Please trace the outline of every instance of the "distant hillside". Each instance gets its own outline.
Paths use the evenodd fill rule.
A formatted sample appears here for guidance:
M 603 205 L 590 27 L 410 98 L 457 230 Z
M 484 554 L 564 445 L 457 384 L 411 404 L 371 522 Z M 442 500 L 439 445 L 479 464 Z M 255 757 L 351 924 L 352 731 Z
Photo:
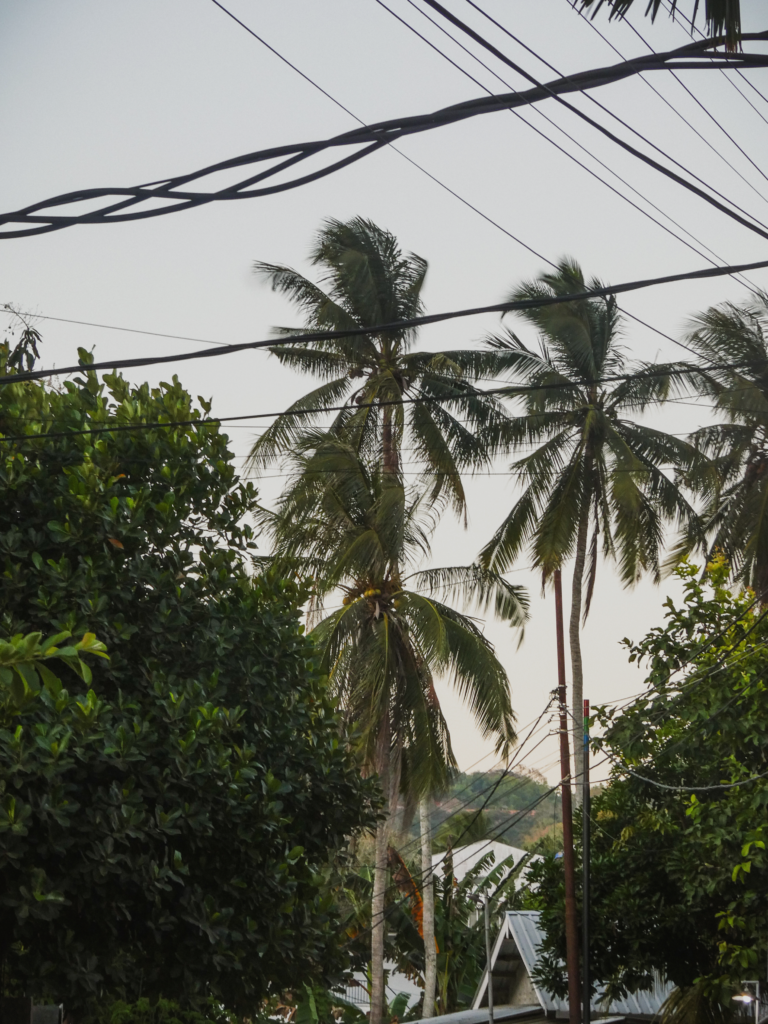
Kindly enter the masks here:
M 436 801 L 432 813 L 432 823 L 438 846 L 444 849 L 448 841 L 455 846 L 485 838 L 497 838 L 511 845 L 523 848 L 557 829 L 560 816 L 560 801 L 557 793 L 548 793 L 550 786 L 542 776 L 535 772 L 511 773 L 503 777 L 503 771 L 499 769 L 494 771 L 460 774 L 451 788 L 444 797 Z M 483 814 L 472 824 L 474 817 L 480 810 Z M 527 809 L 539 800 L 538 806 Z

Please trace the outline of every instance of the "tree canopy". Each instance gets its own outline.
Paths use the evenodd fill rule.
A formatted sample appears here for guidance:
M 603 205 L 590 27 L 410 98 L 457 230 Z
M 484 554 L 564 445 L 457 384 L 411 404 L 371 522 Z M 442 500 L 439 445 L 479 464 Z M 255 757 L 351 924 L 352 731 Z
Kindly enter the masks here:
M 472 350 L 414 351 L 415 329 L 399 329 L 365 336 L 317 341 L 310 346 L 275 345 L 270 351 L 285 365 L 325 382 L 296 402 L 260 436 L 251 453 L 252 464 L 257 470 L 276 458 L 291 453 L 307 427 L 327 418 L 326 407 L 346 403 L 329 424 L 329 431 L 345 439 L 366 456 L 377 451 L 388 469 L 397 470 L 404 445 L 409 453 L 408 461 L 422 469 L 430 484 L 432 501 L 447 493 L 457 512 L 466 513 L 466 498 L 461 474 L 489 465 L 489 446 L 506 414 L 500 401 L 477 387 L 478 381 L 496 376 L 497 354 Z M 417 254 L 404 252 L 393 234 L 364 218 L 356 217 L 345 223 L 331 218 L 324 223 L 310 252 L 310 262 L 320 270 L 320 285 L 288 267 L 260 262 L 254 268 L 278 291 L 288 296 L 305 318 L 300 328 L 275 327 L 275 333 L 286 337 L 307 330 L 343 330 L 411 319 L 424 313 L 422 292 L 429 264 Z
M 689 996 L 704 1000 L 712 1011 L 727 1004 L 741 979 L 760 976 L 767 950 L 764 895 L 768 877 L 766 810 L 768 806 L 768 759 L 764 740 L 768 728 L 766 619 L 749 591 L 736 595 L 726 588 L 729 567 L 721 558 L 709 566 L 706 584 L 696 579 L 696 570 L 687 564 L 678 571 L 685 582 L 685 602 L 679 607 L 667 600 L 667 624 L 651 631 L 640 644 L 629 644 L 630 660 L 645 660 L 649 667 L 646 694 L 619 713 L 599 708 L 597 714 L 607 731 L 597 746 L 613 763 L 611 783 L 592 802 L 591 922 L 593 978 L 617 993 L 650 986 L 656 970 Z M 561 862 L 551 857 L 531 866 L 532 904 L 540 908 L 547 935 L 540 972 L 550 987 L 564 992 L 561 958 L 564 946 Z
M 0 672 L 0 959 L 7 984 L 78 1007 L 106 992 L 193 1000 L 213 996 L 228 1007 L 251 1011 L 261 997 L 304 978 L 327 977 L 343 965 L 324 876 L 348 835 L 374 822 L 371 783 L 361 780 L 299 617 L 305 592 L 273 574 L 254 578 L 248 569 L 255 542 L 247 520 L 257 498 L 252 485 L 238 482 L 226 438 L 215 424 L 171 425 L 202 416 L 176 378 L 156 388 L 134 387 L 115 374 L 101 381 L 87 370 L 58 389 L 22 381 L 0 388 L 0 567 L 0 624 L 5 635 L 94 632 L 110 655 L 94 664 L 92 680 L 70 678 L 66 689 L 45 678 L 25 696 Z

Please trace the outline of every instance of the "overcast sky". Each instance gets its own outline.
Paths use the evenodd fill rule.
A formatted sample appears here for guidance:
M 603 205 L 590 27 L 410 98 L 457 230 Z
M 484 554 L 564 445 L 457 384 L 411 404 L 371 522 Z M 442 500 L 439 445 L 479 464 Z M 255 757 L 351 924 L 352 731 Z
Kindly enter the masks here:
M 268 146 L 320 138 L 350 129 L 357 123 L 208 0 L 0 0 L 0 134 L 5 142 L 0 208 L 7 211 L 72 189 L 151 182 Z M 221 204 L 135 223 L 78 227 L 40 237 L 0 241 L 0 300 L 37 314 L 227 342 L 265 339 L 272 325 L 298 322 L 288 305 L 257 282 L 250 269 L 254 260 L 289 263 L 310 274 L 305 255 L 323 218 L 362 215 L 389 229 L 431 265 L 424 294 L 429 312 L 498 302 L 516 284 L 546 268 L 537 257 L 388 148 L 328 178 L 279 196 Z M 548 259 L 574 255 L 589 275 L 616 282 L 705 268 L 704 245 L 728 264 L 766 258 L 764 242 L 636 160 L 551 100 L 519 116 L 500 111 L 408 139 L 398 147 L 453 191 Z M 229 10 L 364 122 L 422 112 L 483 94 L 481 89 L 374 0 L 228 0 Z M 745 71 L 745 78 L 710 70 L 651 74 L 595 91 L 600 102 L 718 190 L 761 220 L 768 214 L 768 104 L 747 83 L 768 94 L 768 70 Z M 536 53 L 537 60 L 461 0 L 450 0 L 451 8 L 537 77 L 555 77 L 542 60 L 564 73 L 610 64 L 648 49 L 631 27 L 599 15 L 594 28 L 563 0 L 486 0 L 484 8 Z M 584 639 L 585 693 L 594 703 L 630 696 L 643 682 L 618 645 L 623 637 L 639 638 L 662 619 L 665 596 L 680 593 L 674 581 L 623 591 L 610 566 L 603 565 Z M 180 364 L 179 377 L 193 394 L 213 398 L 213 413 L 224 416 L 280 410 L 311 387 L 261 352 Z M 508 629 L 490 620 L 485 626 L 510 674 L 520 726 L 537 717 L 556 681 L 553 602 L 523 563 L 512 578 L 531 588 L 533 616 L 521 649 Z M 469 482 L 469 529 L 447 517 L 439 526 L 432 565 L 469 563 L 511 506 L 515 493 L 502 461 L 491 476 Z M 44 366 L 72 364 L 80 344 L 104 359 L 182 351 L 194 344 L 40 319 Z M 679 337 L 688 315 L 717 301 L 746 299 L 745 287 L 725 278 L 650 289 L 622 298 L 622 306 L 665 334 Z M 387 0 L 387 5 L 486 86 L 498 92 L 508 89 L 424 18 L 416 0 Z M 479 317 L 427 327 L 418 344 L 429 349 L 476 345 L 499 318 Z M 466 768 L 488 753 L 455 696 L 444 686 L 441 693 L 460 764 Z M 636 28 L 656 51 L 676 48 L 690 40 L 683 23 L 640 18 L 646 0 L 637 0 Z M 624 341 L 632 355 L 646 359 L 678 357 L 682 351 L 656 333 L 628 321 Z M 672 431 L 682 432 L 710 421 L 711 409 L 693 404 L 670 406 L 652 419 Z M 691 249 L 565 155 L 569 152 L 677 235 L 685 227 Z M 557 779 L 553 736 L 525 761 Z M 469 41 L 466 45 L 514 88 L 525 86 L 523 79 Z M 765 3 L 742 0 L 746 31 L 766 28 Z M 256 433 L 248 425 L 229 430 L 240 465 Z M 135 382 L 167 380 L 173 367 L 128 372 Z M 618 124 L 581 95 L 571 101 L 614 129 Z M 280 490 L 279 468 L 260 485 L 267 501 Z M 768 287 L 765 271 L 749 275 L 755 284 Z

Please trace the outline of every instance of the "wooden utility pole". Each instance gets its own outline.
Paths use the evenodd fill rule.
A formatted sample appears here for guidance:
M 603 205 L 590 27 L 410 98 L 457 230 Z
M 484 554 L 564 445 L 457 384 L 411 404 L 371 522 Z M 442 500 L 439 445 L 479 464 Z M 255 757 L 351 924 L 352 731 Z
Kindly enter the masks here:
M 580 1024 L 580 996 L 579 973 L 578 932 L 575 892 L 573 832 L 569 745 L 569 728 L 566 685 L 561 571 L 557 569 L 554 573 L 557 639 L 558 683 L 558 699 L 560 714 L 560 751 L 562 790 L 563 852 L 565 892 L 566 962 L 568 980 L 569 1024 Z
M 590 752 L 589 747 L 590 702 L 584 699 L 583 751 L 582 810 L 582 865 L 583 869 L 582 902 L 582 1024 L 591 1024 L 591 1007 L 590 946 L 590 857 L 591 837 L 589 769 Z

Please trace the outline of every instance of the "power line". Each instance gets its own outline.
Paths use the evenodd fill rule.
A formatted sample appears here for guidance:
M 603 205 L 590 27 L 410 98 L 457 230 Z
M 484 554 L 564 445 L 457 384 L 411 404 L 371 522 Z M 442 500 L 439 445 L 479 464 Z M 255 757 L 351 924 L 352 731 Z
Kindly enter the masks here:
M 672 71 L 672 76 L 682 88 L 716 126 L 764 179 L 768 182 L 768 177 L 749 155 L 730 134 L 710 111 L 688 87 L 676 73 Z M 651 53 L 655 52 L 650 44 L 631 22 L 627 22 L 632 31 L 646 46 Z M 768 201 L 743 175 L 726 160 L 725 162 L 754 190 L 764 201 Z M 714 152 L 719 152 L 715 147 L 711 146 Z
M 481 35 L 448 10 L 437 0 L 423 0 L 431 7 L 507 65 L 536 86 L 546 89 L 548 94 L 565 107 L 626 151 L 662 174 L 693 193 L 743 226 L 764 238 L 768 238 L 768 232 L 727 207 L 700 188 L 617 136 L 607 128 L 563 98 L 558 92 L 543 84 L 504 54 Z M 468 0 L 476 9 L 481 10 L 472 0 Z
M 474 212 L 507 235 L 534 255 L 553 266 L 554 264 L 475 206 L 451 188 L 444 182 L 411 157 L 390 143 L 390 148 L 401 157 Z M 365 122 L 340 101 L 299 68 L 247 25 L 236 17 L 217 0 L 212 0 L 215 4 L 289 67 L 342 110 L 364 127 Z
M 642 781 L 663 789 L 681 792 L 704 792 L 736 788 L 768 776 L 768 771 L 739 781 L 726 784 L 715 784 L 703 786 L 669 785 L 639 774 L 624 764 L 608 756 L 610 761 L 617 767 L 628 774 Z
M 521 239 L 466 199 L 429 171 L 422 165 L 417 162 L 395 146 L 391 144 L 390 148 L 393 150 L 404 159 L 410 163 L 425 175 L 437 184 L 460 202 L 500 231 L 538 258 L 549 264 L 549 265 L 556 268 L 556 263 L 544 256 Z M 334 104 L 356 120 L 361 124 L 365 123 L 346 106 L 333 96 L 313 79 L 305 73 L 272 46 L 264 39 L 232 14 L 218 2 L 220 0 L 214 0 L 218 6 L 228 14 L 239 25 L 243 27 L 246 31 L 260 42 L 282 61 L 293 70 L 297 72 L 301 77 L 333 102 Z M 623 310 L 626 316 L 627 316 L 675 344 L 687 349 L 688 347 L 684 345 L 662 331 L 646 323 L 639 318 L 630 313 L 625 310 Z M 555 143 L 547 137 L 544 133 L 538 132 L 544 138 L 549 141 L 568 156 L 572 156 L 563 150 Z M 471 55 L 474 59 L 479 60 L 474 54 L 461 44 L 454 40 L 463 49 Z M 426 17 L 434 24 L 437 25 L 437 23 L 422 11 L 419 11 Z M 527 126 L 536 131 L 528 122 L 521 118 Z M 399 18 L 397 19 L 403 21 L 388 8 L 386 8 L 392 15 Z M 497 75 L 495 76 L 504 84 L 508 84 Z M 450 60 L 445 54 L 438 50 L 440 54 Z M 412 28 L 407 22 L 403 22 L 407 27 Z M 558 74 L 557 70 L 552 67 L 551 69 L 557 74 Z M 580 166 L 585 167 L 577 159 L 577 162 Z M 594 173 L 587 168 L 583 168 L 589 171 L 590 175 Z M 441 28 L 442 31 L 447 33 L 447 29 Z M 458 69 L 463 71 L 459 66 L 454 64 Z M 479 62 L 485 67 L 488 68 L 483 62 Z M 563 131 L 557 126 L 559 131 Z M 413 0 L 409 0 L 412 4 Z M 713 252 L 709 248 L 708 251 Z M 454 39 L 451 35 L 450 38 Z M 599 178 L 598 180 L 603 180 Z M 612 187 L 608 185 L 607 187 Z
M 692 37 L 695 34 L 701 38 L 705 38 L 704 33 L 682 11 L 678 10 L 677 15 L 690 26 L 690 33 Z M 727 80 L 745 100 L 764 122 L 768 125 L 768 120 L 760 113 L 754 105 L 729 77 L 722 70 L 721 72 Z M 768 105 L 768 98 L 739 70 L 736 72 L 751 89 Z M 671 8 L 665 4 L 664 5 L 668 12 L 672 13 Z
M 192 426 L 215 425 L 233 421 L 306 415 L 311 416 L 331 412 L 354 411 L 358 409 L 424 403 L 458 402 L 475 397 L 519 397 L 525 394 L 551 390 L 577 389 L 603 383 L 633 379 L 638 373 L 608 375 L 591 381 L 547 383 L 528 385 L 510 384 L 499 388 L 482 390 L 474 389 L 443 396 L 424 395 L 390 400 L 378 400 L 366 403 L 298 409 L 294 408 L 277 412 L 245 414 L 227 417 L 196 417 L 190 419 L 107 425 L 93 428 L 43 433 L 0 436 L 1 441 L 22 441 L 31 442 L 59 437 L 69 437 L 104 433 L 125 432 L 157 428 L 174 429 Z M 724 363 L 674 367 L 676 376 L 756 366 L 768 360 L 748 360 Z M 661 367 L 656 370 L 647 369 L 640 375 L 650 378 L 670 375 L 669 368 Z M 79 371 L 91 371 L 98 364 L 83 364 L 73 369 Z M 14 375 L 0 379 L 11 383 L 14 379 Z M 15 376 L 24 379 L 30 375 L 26 373 Z M 29 420 L 43 426 L 45 421 Z
M 612 67 L 591 70 L 521 92 L 494 97 L 470 100 L 427 114 L 384 121 L 323 140 L 273 147 L 218 162 L 197 171 L 130 187 L 84 189 L 56 196 L 0 216 L 0 225 L 21 224 L 25 227 L 1 233 L 0 237 L 11 238 L 50 232 L 77 224 L 119 222 L 162 216 L 214 202 L 252 198 L 283 192 L 320 179 L 359 160 L 397 139 L 507 108 L 529 105 L 553 96 L 619 81 L 645 70 L 676 68 L 747 67 L 768 67 L 768 55 L 737 52 L 713 56 L 707 52 L 719 43 L 718 39 L 692 43 L 665 54 L 638 58 Z M 265 181 L 320 153 L 350 146 L 362 148 L 320 169 L 278 184 L 263 185 Z M 217 172 L 255 165 L 274 159 L 277 163 L 228 187 L 208 192 L 191 190 L 187 186 Z M 49 209 L 97 199 L 107 200 L 103 207 L 80 214 L 45 213 Z M 682 178 L 678 180 L 712 204 L 759 234 L 763 232 Z M 743 35 L 743 40 L 768 40 L 768 32 Z M 658 165 L 667 176 L 680 177 Z M 639 154 L 644 161 L 654 164 L 650 157 Z M 631 151 L 630 145 L 619 140 L 619 144 Z M 159 200 L 163 206 L 152 205 Z
M 603 178 L 579 159 L 529 122 L 518 111 L 510 110 L 512 114 L 581 168 L 663 230 L 713 265 L 717 265 L 715 261 L 675 232 Z M 569 140 L 660 214 L 718 259 L 725 263 L 714 251 L 653 202 L 550 118 L 539 107 L 534 107 L 535 112 Z M 386 4 L 383 0 L 375 1 L 458 70 L 490 95 L 492 91 L 485 86 Z M 427 14 L 412 0 L 406 0 L 409 4 L 505 86 L 511 88 L 510 84 Z M 555 73 L 560 74 L 552 65 L 547 64 Z
M 764 201 L 768 201 L 742 173 L 730 162 L 720 150 L 695 127 L 669 99 L 649 81 L 641 75 L 640 78 L 649 89 L 695 134 L 749 187 Z M 570 0 L 565 0 L 578 16 L 623 60 L 623 54 L 597 26 L 594 21 L 586 16 L 581 8 L 576 7 Z M 626 18 L 625 23 L 645 45 L 649 51 L 654 52 L 652 46 L 633 24 Z M 690 92 L 678 76 L 672 71 L 672 76 L 686 91 Z M 708 115 L 712 117 L 711 113 L 707 111 Z
M 99 369 L 115 370 L 123 368 L 155 365 L 232 354 L 238 352 L 294 344 L 342 339 L 387 333 L 402 332 L 414 328 L 457 318 L 497 312 L 504 313 L 615 295 L 659 285 L 728 276 L 748 270 L 768 268 L 768 259 L 745 264 L 717 267 L 591 289 L 568 295 L 500 303 L 416 317 L 373 326 L 331 331 L 319 331 L 296 334 L 284 340 L 269 340 L 231 344 L 214 348 L 154 357 L 142 357 L 82 364 L 54 369 L 32 370 L 0 377 L 0 384 L 17 383 L 48 377 Z
M 60 317 L 39 313 L 22 313 L 13 308 L 10 303 L 4 303 L 0 308 L 4 310 L 10 315 L 41 319 L 99 328 L 175 340 L 187 341 L 210 345 L 226 346 L 227 343 L 214 340 L 164 333 L 121 326 L 111 325 Z
M 764 229 L 767 225 L 706 182 L 687 167 L 658 146 L 594 97 L 582 90 L 583 95 L 621 125 L 695 180 L 745 215 L 750 217 Z M 553 66 L 522 40 L 489 14 L 472 0 L 465 1 L 511 39 L 550 69 L 555 70 Z

